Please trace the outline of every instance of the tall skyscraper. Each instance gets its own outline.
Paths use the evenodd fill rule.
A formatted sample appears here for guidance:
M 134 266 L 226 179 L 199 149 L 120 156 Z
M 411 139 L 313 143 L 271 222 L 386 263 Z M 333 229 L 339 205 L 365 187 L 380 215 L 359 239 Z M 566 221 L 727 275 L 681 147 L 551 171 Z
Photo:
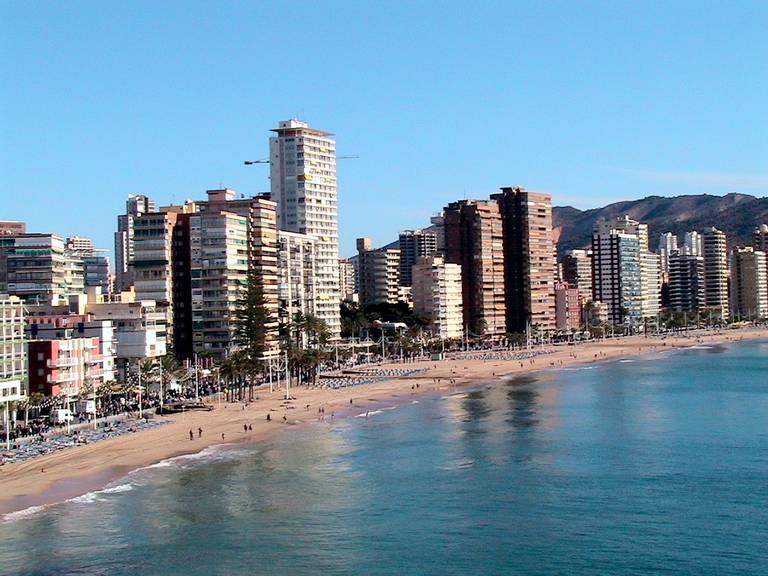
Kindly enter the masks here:
M 133 271 L 132 267 L 134 254 L 134 232 L 133 221 L 137 217 L 147 213 L 156 211 L 155 202 L 146 196 L 140 195 L 129 195 L 126 204 L 126 213 L 118 216 L 117 231 L 114 236 L 115 244 L 115 288 L 116 292 L 128 290 L 133 286 Z
M 639 326 L 642 319 L 642 297 L 641 280 L 639 223 L 625 217 L 612 220 L 602 220 L 597 222 L 592 239 L 593 265 L 593 299 L 606 304 L 608 313 L 608 322 L 615 325 L 624 324 L 631 328 Z
M 442 257 L 431 256 L 420 258 L 413 267 L 413 275 L 412 292 L 414 312 L 429 319 L 430 323 L 430 329 L 434 335 L 442 339 L 461 338 L 463 331 L 462 300 L 461 285 L 461 265 L 446 263 Z
M 501 214 L 499 204 L 494 201 L 462 200 L 448 204 L 444 211 L 445 249 L 445 262 L 461 265 L 462 291 L 462 305 L 464 328 L 477 335 L 504 336 L 507 332 L 506 324 L 504 239 Z
M 437 236 L 435 232 L 424 230 L 404 230 L 399 235 L 399 250 L 400 286 L 412 286 L 412 266 L 416 263 L 419 258 L 423 258 L 431 256 L 435 254 L 437 250 Z
M 316 283 L 316 308 L 318 317 L 326 322 L 333 338 L 338 338 L 340 333 L 339 248 L 335 141 L 331 138 L 333 134 L 312 128 L 307 123 L 296 120 L 280 121 L 278 128 L 272 130 L 277 135 L 270 138 L 271 187 L 273 200 L 277 203 L 277 225 L 281 230 L 314 236 L 317 240 Z
M 768 318 L 768 268 L 766 262 L 766 254 L 751 247 L 738 247 L 731 253 L 731 276 L 732 280 L 731 301 L 731 312 L 734 319 L 740 320 Z
M 705 306 L 712 315 L 724 320 L 729 317 L 729 297 L 728 293 L 729 283 L 729 276 L 726 234 L 712 226 L 701 235 L 702 252 L 704 265 L 704 272 Z
M 661 293 L 662 287 L 661 264 L 660 257 L 658 254 L 648 251 L 641 251 L 640 256 L 641 306 L 641 317 L 645 319 L 657 317 L 661 309 Z
M 556 274 L 552 230 L 552 214 L 551 197 L 548 193 L 531 192 L 519 187 L 503 187 L 501 193 L 492 195 L 491 199 L 498 202 L 502 223 L 506 303 L 506 332 L 524 333 L 531 325 L 545 332 L 556 330 L 556 320 L 554 287 Z

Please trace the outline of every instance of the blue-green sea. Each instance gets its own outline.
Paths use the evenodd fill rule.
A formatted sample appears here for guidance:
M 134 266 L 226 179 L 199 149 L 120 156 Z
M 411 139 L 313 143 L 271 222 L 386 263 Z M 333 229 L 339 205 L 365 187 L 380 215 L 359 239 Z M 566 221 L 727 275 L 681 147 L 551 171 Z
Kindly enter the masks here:
M 768 342 L 749 342 L 736 345 L 706 347 L 578 368 L 542 372 L 533 377 L 497 382 L 443 396 L 407 397 L 384 403 L 367 416 L 297 427 L 265 443 L 211 448 L 198 455 L 178 458 L 132 473 L 105 489 L 46 509 L 14 515 L 0 524 L 0 574 L 160 575 L 308 574 L 349 575 L 541 575 L 768 575 Z

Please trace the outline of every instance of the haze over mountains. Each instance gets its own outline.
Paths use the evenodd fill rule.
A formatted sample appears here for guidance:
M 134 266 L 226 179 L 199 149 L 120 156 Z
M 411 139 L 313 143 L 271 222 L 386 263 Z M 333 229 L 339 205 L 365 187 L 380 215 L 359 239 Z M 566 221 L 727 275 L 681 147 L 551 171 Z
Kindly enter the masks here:
M 617 202 L 604 207 L 587 210 L 580 210 L 570 206 L 553 207 L 553 225 L 558 243 L 558 253 L 561 254 L 571 249 L 584 247 L 590 244 L 593 227 L 597 220 L 627 214 L 632 218 L 649 224 L 650 249 L 656 251 L 659 234 L 669 231 L 679 235 L 691 230 L 701 231 L 707 227 L 714 226 L 725 232 L 731 245 L 751 243 L 752 233 L 757 225 L 768 222 L 768 197 L 760 198 L 745 194 L 731 193 L 724 196 L 716 196 L 705 194 L 670 197 L 652 196 L 637 200 Z

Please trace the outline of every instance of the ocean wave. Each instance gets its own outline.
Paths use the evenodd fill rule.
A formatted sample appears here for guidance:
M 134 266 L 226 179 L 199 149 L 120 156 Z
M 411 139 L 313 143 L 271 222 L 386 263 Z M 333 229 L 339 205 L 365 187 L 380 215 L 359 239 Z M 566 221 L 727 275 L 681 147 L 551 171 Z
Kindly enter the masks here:
M 81 504 L 88 504 L 99 501 L 103 501 L 105 495 L 124 493 L 133 490 L 134 486 L 130 483 L 124 483 L 116 486 L 111 486 L 98 490 L 88 492 L 79 496 L 68 499 L 61 502 L 34 506 L 18 511 L 9 513 L 4 515 L 0 518 L 0 522 L 4 523 L 17 521 L 31 517 L 51 506 L 68 503 Z
M 39 506 L 32 506 L 25 509 L 5 514 L 0 520 L 3 523 L 13 522 L 27 518 L 32 516 L 45 509 L 46 507 L 44 504 Z

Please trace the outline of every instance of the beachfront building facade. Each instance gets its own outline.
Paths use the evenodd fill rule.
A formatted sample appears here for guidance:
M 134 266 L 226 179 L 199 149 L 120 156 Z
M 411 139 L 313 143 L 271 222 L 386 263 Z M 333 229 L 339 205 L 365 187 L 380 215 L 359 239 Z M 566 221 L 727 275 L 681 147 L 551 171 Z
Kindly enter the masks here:
M 552 209 L 551 194 L 528 191 L 519 187 L 502 187 L 501 193 L 492 195 L 491 199 L 498 203 L 502 226 L 504 262 L 506 325 L 507 332 L 524 333 L 533 326 L 545 334 L 556 329 L 556 317 L 554 287 L 556 271 L 552 230 Z
M 447 205 L 443 212 L 445 236 L 445 262 L 461 266 L 463 323 L 465 331 L 484 336 L 499 337 L 506 335 L 506 311 L 503 234 L 503 227 L 499 205 L 496 201 L 461 200 Z
M 712 226 L 701 235 L 701 243 L 704 268 L 704 304 L 709 315 L 724 321 L 729 318 L 729 271 L 726 234 Z
M 98 337 L 76 337 L 72 329 L 63 329 L 56 332 L 61 336 L 48 339 L 29 340 L 28 347 L 29 384 L 30 393 L 40 393 L 46 396 L 61 396 L 71 398 L 104 385 L 104 362 Z
M 556 283 L 555 288 L 556 322 L 556 329 L 561 332 L 574 332 L 580 330 L 582 323 L 582 316 L 583 304 L 579 289 L 567 283 Z
M 684 254 L 677 252 L 670 257 L 669 264 L 669 308 L 675 312 L 694 313 L 703 311 L 705 303 L 705 270 L 703 257 L 690 254 Z
M 732 287 L 731 292 L 731 315 L 736 320 L 747 320 L 768 318 L 768 272 L 766 260 L 766 253 L 750 247 L 736 247 L 732 253 L 731 262 Z
M 288 232 L 280 230 L 278 234 L 278 265 L 279 288 L 278 294 L 279 300 L 279 320 L 282 325 L 286 325 L 293 321 L 297 314 L 306 315 L 316 315 L 316 294 L 315 271 L 317 259 L 318 240 L 313 236 Z
M 398 249 L 386 248 L 373 249 L 370 238 L 357 238 L 357 245 L 358 253 L 357 260 L 358 264 L 359 292 L 360 304 L 365 305 L 387 303 L 394 304 L 400 300 L 400 254 Z
M 154 201 L 144 195 L 129 195 L 126 204 L 126 213 L 117 217 L 117 230 L 114 236 L 115 270 L 115 290 L 119 292 L 129 290 L 133 285 L 134 232 L 134 219 L 143 214 L 157 211 Z
M 248 218 L 230 212 L 206 213 L 193 213 L 189 218 L 190 258 L 190 296 L 192 320 L 192 354 L 204 354 L 219 360 L 224 359 L 233 346 L 234 325 L 233 316 L 247 287 L 248 275 Z
M 259 194 L 251 197 L 239 196 L 234 190 L 228 189 L 207 190 L 207 200 L 197 203 L 201 213 L 216 213 L 227 212 L 237 214 L 246 218 L 248 229 L 248 278 L 259 282 L 263 293 L 264 305 L 270 316 L 265 338 L 265 356 L 273 356 L 279 353 L 278 319 L 279 313 L 278 245 L 277 206 L 269 194 Z
M 0 402 L 2 406 L 5 430 L 9 430 L 10 416 L 10 403 L 22 400 L 27 394 L 27 344 L 25 336 L 25 307 L 23 302 L 17 297 L 2 294 L 0 298 Z
M 315 304 L 318 318 L 324 321 L 330 330 L 331 338 L 339 338 L 341 326 L 339 303 L 341 299 L 339 284 L 339 249 L 336 162 L 336 146 L 331 133 L 315 129 L 304 122 L 294 119 L 279 122 L 278 128 L 273 129 L 276 135 L 270 138 L 271 190 L 273 199 L 277 204 L 277 227 L 285 231 L 314 236 L 317 240 L 316 279 L 316 293 Z
M 642 318 L 642 297 L 640 256 L 642 240 L 638 223 L 627 218 L 598 221 L 593 233 L 592 241 L 593 263 L 593 300 L 602 302 L 608 309 L 608 323 L 615 325 L 623 325 L 631 330 L 640 325 Z M 647 242 L 647 228 L 645 236 Z
M 583 299 L 591 299 L 592 295 L 592 254 L 591 250 L 579 249 L 575 249 L 566 253 L 562 260 L 562 277 L 563 281 L 577 288 Z
M 659 255 L 648 251 L 640 251 L 640 279 L 641 299 L 640 303 L 641 311 L 641 318 L 645 319 L 656 318 L 659 314 L 661 310 L 661 291 L 662 287 L 661 260 Z
M 411 291 L 414 312 L 430 320 L 429 329 L 434 336 L 442 340 L 462 337 L 463 331 L 461 266 L 457 264 L 446 263 L 443 258 L 434 256 L 420 258 L 412 268 L 412 280 Z
M 437 234 L 433 231 L 419 229 L 417 230 L 405 230 L 400 232 L 398 240 L 399 260 L 399 281 L 401 286 L 412 286 L 412 268 L 420 258 L 425 258 L 436 254 L 437 248 Z

